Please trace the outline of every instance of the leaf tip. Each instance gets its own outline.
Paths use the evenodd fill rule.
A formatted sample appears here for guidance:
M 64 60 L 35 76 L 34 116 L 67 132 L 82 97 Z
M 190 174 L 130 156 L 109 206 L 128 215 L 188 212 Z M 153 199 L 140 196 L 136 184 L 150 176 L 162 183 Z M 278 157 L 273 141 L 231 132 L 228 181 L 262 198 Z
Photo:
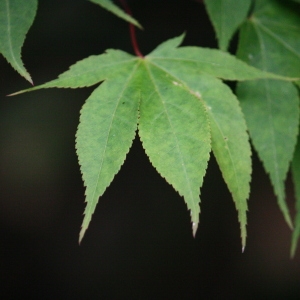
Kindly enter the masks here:
M 134 25 L 141 30 L 144 30 L 143 26 L 138 22 L 135 24 Z
M 13 66 L 19 74 L 25 78 L 33 87 L 34 85 L 34 84 L 30 74 L 25 68 L 23 65 L 20 68 L 16 67 L 16 68 Z
M 290 217 L 287 219 L 287 223 L 289 227 L 292 231 L 294 230 L 294 226 Z
M 290 259 L 293 259 L 295 256 L 297 248 L 298 241 L 299 235 L 298 231 L 295 231 L 298 229 L 294 229 L 296 230 L 294 231 L 292 237 L 292 241 L 290 251 Z
M 79 237 L 78 244 L 81 245 L 82 240 L 85 234 L 87 228 L 83 227 L 82 226 L 80 233 L 79 232 Z
M 197 232 L 198 226 L 198 222 L 192 222 L 192 232 L 194 239 L 195 237 Z
M 191 211 L 191 215 L 192 227 L 192 233 L 194 238 L 195 238 L 197 231 L 199 223 L 199 211 L 193 211 L 195 212 Z
M 246 245 L 247 232 L 246 229 L 246 224 L 242 225 L 241 226 L 241 239 L 242 249 L 242 253 L 244 253 Z
M 29 76 L 30 77 L 26 78 L 30 83 L 33 87 L 34 85 L 32 78 Z
M 286 203 L 281 204 L 280 202 L 279 204 L 280 208 L 283 214 L 284 219 L 290 229 L 291 230 L 293 231 L 294 230 L 294 226 L 291 218 L 290 213 L 286 205 Z
M 294 259 L 295 253 L 296 252 L 292 249 L 290 252 L 290 259 Z
M 20 91 L 6 95 L 7 96 L 9 97 L 18 95 L 24 93 L 24 90 Z

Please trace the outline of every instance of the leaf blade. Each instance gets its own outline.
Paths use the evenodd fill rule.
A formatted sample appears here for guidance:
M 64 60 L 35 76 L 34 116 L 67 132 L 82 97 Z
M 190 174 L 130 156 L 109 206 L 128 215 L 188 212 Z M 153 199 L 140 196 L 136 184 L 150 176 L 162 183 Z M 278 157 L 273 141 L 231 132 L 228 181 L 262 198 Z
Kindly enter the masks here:
M 227 86 L 217 79 L 207 75 L 192 73 L 179 69 L 180 70 L 170 72 L 175 79 L 182 84 L 187 86 L 191 92 L 205 103 L 207 114 L 209 119 L 213 152 L 216 158 L 224 179 L 233 198 L 238 214 L 238 219 L 240 224 L 242 244 L 242 249 L 245 249 L 247 232 L 246 230 L 247 220 L 246 212 L 248 208 L 247 201 L 250 191 L 251 169 L 251 152 L 245 120 L 238 102 L 235 96 Z
M 251 4 L 251 0 L 246 0 L 242 1 L 236 0 L 204 0 L 205 6 L 215 30 L 217 35 L 219 48 L 224 51 L 226 51 L 229 43 L 234 33 L 241 24 L 245 19 L 249 10 Z
M 210 150 L 210 136 L 206 113 L 203 104 L 184 87 L 180 85 L 164 72 L 160 70 L 146 61 L 144 73 L 149 83 L 142 92 L 143 97 L 141 103 L 140 112 L 139 135 L 145 150 L 152 164 L 157 170 L 174 188 L 184 198 L 188 208 L 191 212 L 192 226 L 194 236 L 198 227 L 200 209 L 199 202 L 200 189 L 206 169 Z M 202 124 L 198 121 L 202 119 Z
M 136 26 L 141 29 L 142 29 L 142 27 L 137 20 L 133 18 L 133 17 L 126 13 L 116 5 L 110 0 L 88 0 L 91 2 L 99 5 L 103 8 L 114 14 L 120 18 Z
M 292 228 L 292 223 L 285 199 L 284 183 L 293 154 L 297 139 L 299 119 L 299 100 L 296 88 L 293 84 L 274 80 L 265 79 L 258 81 L 239 83 L 237 93 L 248 125 L 251 138 L 266 171 L 269 175 L 280 208 L 288 225 Z M 258 0 L 255 5 L 253 15 L 241 28 L 240 38 L 237 55 L 242 59 L 252 65 L 267 71 L 275 72 L 287 76 L 300 76 L 300 53 L 299 49 L 300 27 L 299 12 L 295 11 L 295 6 L 288 3 L 284 4 L 278 1 Z
M 5 0 L 0 2 L 0 51 L 6 59 L 16 71 L 28 81 L 33 84 L 32 80 L 29 74 L 25 68 L 21 58 L 21 49 L 23 45 L 26 35 L 34 20 L 37 8 L 37 0 L 20 1 L 16 0 Z
M 299 100 L 297 91 L 293 84 L 286 82 L 282 82 L 267 80 L 260 80 L 262 81 L 244 82 L 239 84 L 237 92 L 246 120 L 254 147 L 255 147 L 267 173 L 269 174 L 279 206 L 289 227 L 293 227 L 288 207 L 285 200 L 285 191 L 284 184 L 295 147 L 297 138 L 299 121 Z
M 115 50 L 109 49 L 103 54 L 89 57 L 77 62 L 73 65 L 64 73 L 60 74 L 58 78 L 41 85 L 37 86 L 27 89 L 19 91 L 10 95 L 10 96 L 17 95 L 23 93 L 37 90 L 47 88 L 78 88 L 87 87 L 93 85 L 102 81 L 106 79 L 112 78 L 120 72 L 125 68 L 126 70 L 129 66 L 133 66 L 136 62 L 137 58 L 125 52 L 119 50 Z
M 81 168 L 82 175 L 86 189 L 86 206 L 82 226 L 79 237 L 80 243 L 87 229 L 99 198 L 104 192 L 111 182 L 123 163 L 134 138 L 137 125 L 139 98 L 138 84 L 135 75 L 137 64 L 134 69 L 128 69 L 112 80 L 107 80 L 96 89 L 91 95 L 82 109 L 78 129 L 76 136 L 76 146 L 78 158 Z
M 247 80 L 252 80 L 262 78 L 271 78 L 285 80 L 295 80 L 298 78 L 289 78 L 263 71 L 247 64 L 234 56 L 221 50 L 187 46 L 178 48 L 164 47 L 158 51 L 151 52 L 147 57 L 152 62 L 167 70 L 172 69 L 185 68 L 186 72 L 194 72 L 196 69 L 198 74 L 204 74 L 227 80 L 238 80 L 242 81 Z
M 201 95 L 208 109 L 212 139 L 212 149 L 228 188 L 232 195 L 238 215 L 238 219 L 240 224 L 241 237 L 242 241 L 242 252 L 245 249 L 247 233 L 246 227 L 247 223 L 247 213 L 248 207 L 247 202 L 250 192 L 250 185 L 252 168 L 251 167 L 251 150 L 245 120 L 238 102 L 235 96 L 228 87 L 216 79 L 210 78 L 210 81 L 207 77 L 202 84 L 200 80 L 197 84 L 198 90 L 201 90 Z

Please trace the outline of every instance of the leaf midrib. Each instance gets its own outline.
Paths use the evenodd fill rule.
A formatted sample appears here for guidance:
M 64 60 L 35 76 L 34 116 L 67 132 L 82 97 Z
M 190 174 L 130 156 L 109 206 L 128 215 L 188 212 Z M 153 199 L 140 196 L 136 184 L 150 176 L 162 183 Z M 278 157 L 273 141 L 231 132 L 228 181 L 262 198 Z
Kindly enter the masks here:
M 209 64 L 213 66 L 227 67 L 221 64 L 216 63 L 209 61 L 202 61 L 198 59 L 190 59 L 184 58 L 164 57 L 163 56 L 161 57 L 157 56 L 153 57 L 149 56 L 150 60 L 151 58 L 151 63 L 156 65 L 157 66 L 153 61 L 154 58 L 154 60 L 171 61 L 177 61 L 181 63 L 183 62 L 194 63 L 204 63 Z

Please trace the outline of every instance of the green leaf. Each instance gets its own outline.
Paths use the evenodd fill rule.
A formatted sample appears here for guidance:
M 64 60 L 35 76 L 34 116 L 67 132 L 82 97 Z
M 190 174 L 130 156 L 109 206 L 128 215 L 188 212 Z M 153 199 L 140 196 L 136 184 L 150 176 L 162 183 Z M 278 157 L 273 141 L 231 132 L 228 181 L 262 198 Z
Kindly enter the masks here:
M 285 199 L 285 195 L 284 182 L 286 178 L 290 163 L 292 159 L 298 133 L 299 113 L 299 99 L 297 90 L 292 83 L 268 80 L 256 81 L 241 83 L 238 86 L 237 92 L 246 120 L 253 144 L 263 164 L 265 169 L 269 174 L 276 195 L 278 199 L 278 203 L 289 226 L 292 228 L 292 223 L 287 205 Z
M 294 257 L 297 247 L 298 242 L 300 235 L 300 145 L 299 136 L 298 138 L 298 142 L 294 156 L 292 164 L 292 172 L 293 180 L 295 188 L 296 206 L 295 229 L 294 227 L 294 230 L 292 236 L 291 253 L 291 257 Z
M 236 0 L 205 0 L 204 3 L 209 16 L 217 35 L 219 48 L 222 50 L 226 51 L 229 43 L 233 35 L 237 29 L 246 18 L 251 4 L 251 0 L 242 0 L 244 1 Z
M 230 79 L 278 78 L 278 76 L 251 67 L 223 51 L 191 47 L 176 48 L 182 40 L 182 36 L 165 42 L 159 46 L 149 55 L 144 58 L 137 58 L 118 50 L 110 50 L 105 54 L 90 57 L 75 64 L 57 79 L 36 87 L 24 91 L 55 87 L 63 88 L 70 87 L 74 88 L 88 86 L 106 80 L 91 95 L 82 109 L 79 128 L 77 133 L 76 146 L 86 191 L 87 206 L 80 236 L 81 240 L 89 224 L 99 198 L 111 182 L 121 166 L 130 147 L 138 121 L 137 116 L 138 107 L 140 112 L 139 123 L 139 135 L 150 161 L 160 174 L 183 196 L 191 215 L 194 236 L 198 227 L 200 207 L 200 190 L 206 170 L 212 143 L 213 151 L 235 203 L 241 228 L 242 244 L 244 249 L 246 237 L 246 214 L 251 170 L 250 149 L 244 119 L 236 99 L 227 86 L 213 76 Z
M 126 21 L 131 23 L 141 29 L 142 29 L 142 27 L 137 20 L 136 20 L 131 16 L 126 13 L 116 5 L 110 0 L 89 0 L 89 1 L 99 5 L 103 8 L 109 11 L 117 16 L 122 19 Z
M 28 0 L 24 1 L 14 0 L 0 0 L 0 51 L 6 59 L 17 72 L 32 84 L 33 84 L 32 80 L 29 74 L 26 70 L 21 59 L 21 49 L 23 45 L 26 35 L 29 29 L 33 22 L 36 13 L 37 7 L 37 0 Z
M 198 77 L 190 76 L 190 80 L 186 80 L 188 84 L 195 92 L 199 96 L 203 99 L 206 105 L 209 117 L 209 121 L 211 129 L 212 143 L 212 149 L 222 173 L 223 177 L 234 200 L 237 211 L 241 229 L 242 247 L 244 251 L 246 243 L 247 205 L 247 201 L 250 191 L 251 169 L 251 150 L 248 137 L 246 124 L 238 102 L 235 96 L 227 86 L 217 79 L 208 77 Z
M 235 96 L 227 86 L 217 79 L 211 79 L 210 81 L 206 80 L 203 84 L 198 83 L 198 90 L 201 90 L 201 94 L 207 106 L 210 119 L 210 123 L 212 135 L 212 148 L 217 161 L 225 181 L 232 195 L 238 214 L 238 218 L 240 223 L 242 243 L 242 249 L 244 250 L 246 243 L 247 206 L 247 201 L 250 191 L 251 169 L 251 150 L 248 137 L 246 124 L 238 102 Z
M 136 75 L 137 65 L 132 68 L 123 69 L 113 80 L 108 80 L 95 90 L 87 100 L 81 111 L 80 122 L 76 136 L 76 143 L 77 153 L 86 190 L 86 205 L 85 214 L 79 239 L 81 241 L 89 224 L 99 198 L 111 182 L 123 163 L 134 138 L 137 126 L 138 108 L 140 95 Z
M 288 225 L 292 228 L 292 223 L 285 198 L 284 182 L 292 159 L 298 133 L 299 113 L 299 100 L 297 90 L 293 84 L 274 80 L 261 80 L 251 82 L 239 83 L 237 92 L 246 119 L 253 144 L 266 170 L 269 174 L 280 207 Z M 253 15 L 241 29 L 238 51 L 238 57 L 250 64 L 266 71 L 275 72 L 287 76 L 300 76 L 300 53 L 299 49 L 300 31 L 300 24 L 299 13 L 293 10 L 294 6 L 287 3 L 284 4 L 278 1 L 258 0 L 254 9 Z
M 157 170 L 174 188 L 184 198 L 188 208 L 191 212 L 193 228 L 193 234 L 195 235 L 199 222 L 200 202 L 199 196 L 209 157 L 210 147 L 210 134 L 206 111 L 202 102 L 196 97 L 191 92 L 187 87 L 177 82 L 175 78 L 166 71 L 162 70 L 147 60 L 145 60 L 143 76 L 145 81 L 142 90 L 142 98 L 140 110 L 139 134 L 145 150 L 152 164 Z
M 186 86 L 190 91 L 193 94 L 205 103 L 210 125 L 212 144 L 212 149 L 219 165 L 224 179 L 233 197 L 238 214 L 241 229 L 242 245 L 244 250 L 246 241 L 246 222 L 247 201 L 250 189 L 251 169 L 251 151 L 247 131 L 246 124 L 238 102 L 235 96 L 227 86 L 217 79 L 207 75 L 185 72 L 181 69 L 172 69 L 170 72 L 177 83 L 182 86 Z

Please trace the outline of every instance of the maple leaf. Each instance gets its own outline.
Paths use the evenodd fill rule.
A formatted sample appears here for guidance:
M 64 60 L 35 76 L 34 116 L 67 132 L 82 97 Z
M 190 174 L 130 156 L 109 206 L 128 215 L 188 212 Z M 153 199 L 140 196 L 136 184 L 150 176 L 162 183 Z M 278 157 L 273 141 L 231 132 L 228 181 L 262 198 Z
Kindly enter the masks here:
M 43 88 L 76 88 L 93 85 L 102 82 L 92 93 L 82 108 L 76 139 L 76 148 L 84 183 L 86 187 L 86 209 L 79 240 L 81 241 L 90 222 L 99 198 L 112 181 L 115 175 L 121 167 L 129 150 L 137 130 L 145 151 L 154 167 L 184 199 L 191 214 L 192 228 L 194 236 L 199 222 L 200 204 L 200 192 L 211 150 L 215 155 L 225 181 L 232 195 L 237 210 L 241 229 L 242 247 L 246 244 L 246 222 L 247 201 L 251 176 L 251 153 L 245 121 L 236 97 L 221 80 L 249 80 L 264 78 L 287 79 L 278 75 L 265 72 L 250 66 L 227 53 L 217 50 L 194 47 L 178 47 L 183 39 L 183 35 L 164 42 L 148 55 L 142 58 L 136 57 L 119 50 L 107 50 L 105 54 L 89 57 L 77 63 L 56 79 L 42 85 L 15 93 L 16 94 Z

